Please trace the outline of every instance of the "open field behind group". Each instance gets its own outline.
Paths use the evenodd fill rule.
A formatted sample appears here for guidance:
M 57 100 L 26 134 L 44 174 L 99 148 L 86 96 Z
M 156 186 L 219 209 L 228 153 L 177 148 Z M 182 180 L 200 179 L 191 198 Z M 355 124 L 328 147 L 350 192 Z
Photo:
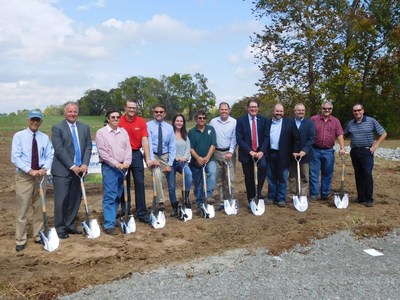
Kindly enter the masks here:
M 395 228 L 400 228 L 400 162 L 376 158 L 374 171 L 376 204 L 372 209 L 352 202 L 347 209 L 341 210 L 335 208 L 332 200 L 311 202 L 308 210 L 304 213 L 297 212 L 291 203 L 286 207 L 268 206 L 264 215 L 260 217 L 253 216 L 247 209 L 241 164 L 237 165 L 237 187 L 234 197 L 240 201 L 240 213 L 235 216 L 228 216 L 218 211 L 214 219 L 206 220 L 197 215 L 190 221 L 185 223 L 168 217 L 165 229 L 156 230 L 141 223 L 137 223 L 137 232 L 126 236 L 120 230 L 117 236 L 102 235 L 93 241 L 82 236 L 74 236 L 62 241 L 59 249 L 51 253 L 44 251 L 42 247 L 33 243 L 30 223 L 27 248 L 21 252 L 15 253 L 14 230 L 15 226 L 14 209 L 15 199 L 13 181 L 14 168 L 10 161 L 11 140 L 14 132 L 25 127 L 24 118 L 12 124 L 0 118 L 0 162 L 3 167 L 0 176 L 0 243 L 2 247 L 0 254 L 0 298 L 11 299 L 19 298 L 38 299 L 54 298 L 58 295 L 75 292 L 81 288 L 107 282 L 128 276 L 134 272 L 140 272 L 168 264 L 221 253 L 229 249 L 265 247 L 273 254 L 279 254 L 298 244 L 306 245 L 314 238 L 321 238 L 347 228 L 358 236 L 380 236 Z M 102 188 L 100 183 L 87 183 L 87 192 L 92 218 L 96 218 L 102 225 L 102 210 L 101 206 Z M 345 189 L 350 195 L 352 201 L 355 197 L 354 173 L 349 158 L 346 162 Z M 102 127 L 103 117 L 81 117 L 80 119 L 91 124 L 93 137 L 97 128 Z M 50 221 L 53 225 L 53 191 L 50 185 L 46 195 Z M 146 200 L 149 207 L 152 199 L 151 179 L 150 172 L 146 170 Z M 41 129 L 50 134 L 51 125 L 63 117 L 46 117 Z M 340 187 L 340 162 L 338 159 L 332 188 L 337 191 Z M 397 148 L 400 144 L 399 140 L 386 140 L 381 146 L 387 148 Z M 82 205 L 78 218 L 78 225 L 85 217 L 84 210 Z M 181 186 L 179 184 L 176 191 L 180 195 Z M 171 208 L 168 202 L 167 209 L 168 216 Z

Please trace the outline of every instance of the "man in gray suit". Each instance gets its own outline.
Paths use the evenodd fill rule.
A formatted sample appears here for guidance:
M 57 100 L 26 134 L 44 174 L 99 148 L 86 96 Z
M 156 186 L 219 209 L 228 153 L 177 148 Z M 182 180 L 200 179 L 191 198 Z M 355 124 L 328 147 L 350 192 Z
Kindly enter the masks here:
M 82 193 L 80 186 L 80 177 L 87 173 L 92 147 L 92 142 L 90 132 L 90 128 L 87 124 L 77 121 L 79 110 L 77 103 L 71 101 L 65 105 L 64 111 L 65 119 L 52 127 L 52 142 L 54 149 L 54 158 L 51 170 L 53 177 L 53 181 L 55 200 L 54 209 L 55 221 L 55 227 L 59 238 L 64 239 L 69 237 L 69 234 L 78 234 L 83 233 L 75 227 L 75 220 L 81 203 Z

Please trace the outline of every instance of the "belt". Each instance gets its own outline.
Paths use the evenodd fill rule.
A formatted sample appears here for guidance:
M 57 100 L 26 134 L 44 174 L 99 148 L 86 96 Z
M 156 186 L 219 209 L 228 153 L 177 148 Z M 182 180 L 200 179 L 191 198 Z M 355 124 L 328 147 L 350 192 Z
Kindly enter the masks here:
M 231 148 L 227 147 L 229 148 L 216 148 L 217 151 L 227 151 Z
M 366 147 L 354 147 L 350 149 L 353 149 L 358 150 L 365 149 L 369 149 L 372 147 L 368 146 L 364 146 Z
M 132 149 L 132 152 L 135 152 L 140 151 L 140 147 L 139 149 Z
M 160 156 L 167 154 L 168 154 L 168 152 L 164 153 L 163 153 L 160 155 L 157 154 L 159 153 L 153 152 L 153 154 Z
M 332 149 L 332 147 L 321 147 L 314 145 L 313 146 L 314 148 L 322 150 Z
M 279 152 L 279 150 L 273 149 L 269 149 L 270 152 Z

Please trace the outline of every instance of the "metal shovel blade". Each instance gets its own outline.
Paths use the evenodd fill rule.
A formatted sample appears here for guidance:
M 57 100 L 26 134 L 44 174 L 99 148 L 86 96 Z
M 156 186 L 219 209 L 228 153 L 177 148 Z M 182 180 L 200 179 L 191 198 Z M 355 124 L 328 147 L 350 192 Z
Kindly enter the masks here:
M 92 219 L 88 221 L 89 224 L 87 224 L 86 221 L 84 221 L 82 223 L 83 230 L 87 238 L 96 238 L 100 236 L 100 228 L 96 219 Z
M 344 209 L 348 207 L 349 201 L 348 194 L 344 194 L 342 198 L 341 198 L 339 193 L 336 193 L 334 196 L 334 200 L 335 206 L 339 209 Z
M 133 215 L 129 215 L 128 220 L 128 222 L 125 222 L 125 218 L 123 217 L 121 217 L 120 222 L 122 231 L 126 234 L 134 233 L 136 230 L 136 226 Z
M 163 211 L 159 211 L 156 218 L 153 212 L 150 214 L 150 218 L 151 224 L 155 229 L 159 229 L 164 227 L 166 223 L 165 213 Z
M 302 212 L 306 211 L 308 207 L 308 203 L 307 198 L 306 196 L 295 196 L 297 195 L 293 196 L 293 202 L 294 206 L 298 211 Z
M 180 219 L 185 222 L 192 219 L 193 215 L 191 208 L 182 207 L 180 204 L 179 209 L 179 211 Z
M 43 230 L 39 233 L 41 240 L 41 242 L 43 246 L 46 251 L 51 252 L 55 250 L 59 247 L 59 238 L 55 229 L 56 228 L 51 228 L 48 232 L 47 237 Z
M 235 199 L 230 200 L 232 201 L 226 200 L 224 200 L 224 210 L 227 215 L 236 215 L 238 213 L 237 204 L 237 200 Z
M 258 202 L 257 199 L 253 198 L 250 202 L 250 208 L 253 214 L 257 216 L 261 216 L 265 211 L 265 206 L 264 199 L 258 199 Z
M 210 218 L 214 218 L 215 216 L 215 211 L 214 206 L 210 204 L 206 204 L 202 203 L 201 206 L 201 210 L 203 217 L 207 219 Z

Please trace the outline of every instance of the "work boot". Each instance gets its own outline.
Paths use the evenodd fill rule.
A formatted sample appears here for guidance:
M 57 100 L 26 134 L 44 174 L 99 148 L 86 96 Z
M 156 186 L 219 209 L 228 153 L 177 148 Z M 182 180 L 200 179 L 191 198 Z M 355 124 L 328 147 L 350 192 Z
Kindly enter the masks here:
M 214 203 L 214 198 L 211 196 L 210 196 L 206 198 L 206 204 L 211 205 L 215 204 Z
M 185 191 L 185 198 L 186 200 L 184 204 L 185 204 L 185 208 L 191 209 L 191 203 L 189 199 L 189 197 L 190 191 Z
M 172 206 L 173 210 L 171 214 L 171 217 L 177 217 L 178 215 L 178 203 L 172 203 Z

